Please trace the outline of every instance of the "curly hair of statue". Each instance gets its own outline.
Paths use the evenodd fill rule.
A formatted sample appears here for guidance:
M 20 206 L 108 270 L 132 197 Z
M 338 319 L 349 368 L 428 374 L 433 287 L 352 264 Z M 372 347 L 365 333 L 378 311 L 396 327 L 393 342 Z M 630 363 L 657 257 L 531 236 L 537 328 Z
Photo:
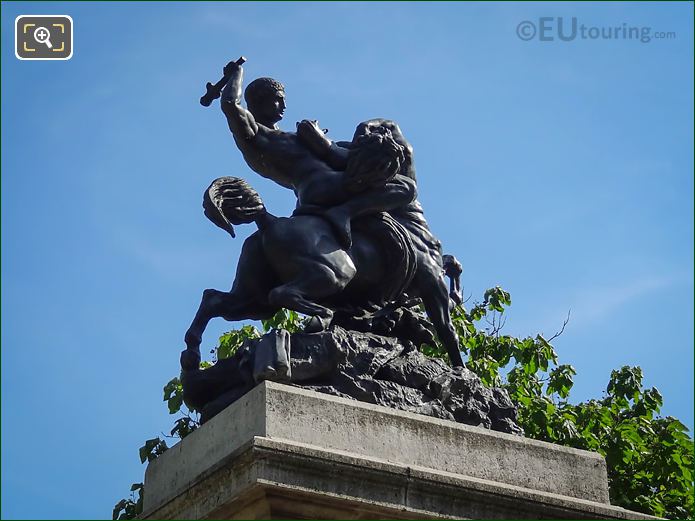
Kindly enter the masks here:
M 283 84 L 272 78 L 266 77 L 262 77 L 254 80 L 247 86 L 244 92 L 244 99 L 249 107 L 253 107 L 264 100 L 278 92 L 284 92 L 285 88 Z
M 355 148 L 350 151 L 345 172 L 345 179 L 347 184 L 361 184 L 364 188 L 383 184 L 390 180 L 400 171 L 405 159 L 404 148 L 397 143 L 389 130 L 383 128 L 384 132 L 367 134 L 357 139 Z

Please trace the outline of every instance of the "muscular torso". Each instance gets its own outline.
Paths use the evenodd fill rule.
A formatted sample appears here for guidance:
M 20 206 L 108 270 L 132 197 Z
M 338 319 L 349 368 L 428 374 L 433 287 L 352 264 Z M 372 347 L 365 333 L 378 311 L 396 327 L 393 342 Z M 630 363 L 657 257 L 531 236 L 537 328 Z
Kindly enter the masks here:
M 235 141 L 249 167 L 262 176 L 271 179 L 288 188 L 294 188 L 294 184 L 301 171 L 311 167 L 310 154 L 299 142 L 295 134 L 289 133 L 259 125 L 258 132 L 254 137 L 247 139 L 234 136 Z
M 235 141 L 250 168 L 262 176 L 271 179 L 288 188 L 294 189 L 299 205 L 331 206 L 342 203 L 349 197 L 343 187 L 343 173 L 333 170 L 323 161 L 315 157 L 299 140 L 296 134 L 260 126 L 257 133 L 252 139 L 238 139 L 235 135 Z

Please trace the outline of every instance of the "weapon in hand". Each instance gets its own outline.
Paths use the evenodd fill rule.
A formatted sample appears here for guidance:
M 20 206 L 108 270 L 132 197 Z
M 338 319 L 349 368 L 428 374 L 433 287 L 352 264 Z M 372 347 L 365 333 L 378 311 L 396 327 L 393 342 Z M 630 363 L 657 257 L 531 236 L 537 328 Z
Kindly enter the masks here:
M 212 83 L 208 82 L 206 86 L 207 93 L 201 97 L 200 100 L 201 105 L 206 107 L 211 105 L 214 100 L 220 97 L 222 90 L 229 80 L 229 75 L 224 75 L 217 83 L 213 85 Z M 241 56 L 235 63 L 240 66 L 246 61 L 245 57 Z

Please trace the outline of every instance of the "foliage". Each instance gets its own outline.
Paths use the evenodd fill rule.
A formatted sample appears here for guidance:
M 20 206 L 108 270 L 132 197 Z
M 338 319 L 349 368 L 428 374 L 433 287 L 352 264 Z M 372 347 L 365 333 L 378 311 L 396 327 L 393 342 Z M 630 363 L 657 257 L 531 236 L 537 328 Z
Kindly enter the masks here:
M 563 330 L 548 340 L 542 336 L 519 338 L 501 334 L 505 308 L 512 303 L 509 294 L 497 286 L 487 291 L 482 302 L 474 305 L 469 312 L 461 305 L 452 310 L 452 320 L 461 340 L 461 349 L 468 357 L 465 365 L 473 371 L 488 385 L 501 385 L 507 389 L 512 400 L 519 405 L 518 420 L 527 437 L 540 440 L 598 452 L 607 459 L 611 504 L 661 517 L 683 519 L 692 517 L 694 491 L 692 470 L 694 455 L 693 441 L 687 434 L 687 428 L 675 418 L 657 416 L 663 401 L 657 388 L 643 389 L 641 368 L 625 366 L 612 372 L 603 398 L 575 404 L 568 401 L 576 370 L 569 364 L 559 364 L 557 354 L 551 343 Z M 437 345 L 425 347 L 433 354 L 445 358 L 444 347 Z M 477 329 L 474 323 L 485 319 L 487 328 Z
M 260 338 L 261 334 L 255 326 L 251 325 L 245 325 L 239 329 L 230 331 L 222 335 L 219 339 L 218 346 L 210 351 L 215 361 L 231 357 L 242 345 L 243 347 L 245 341 Z M 262 328 L 264 333 L 268 332 L 273 329 L 284 329 L 291 333 L 303 330 L 304 320 L 296 311 L 281 309 L 272 317 L 266 320 L 261 320 Z
M 121 500 L 114 506 L 112 520 L 118 520 L 134 519 L 142 512 L 144 493 L 143 483 L 135 483 L 131 485 L 131 493 L 129 498 Z M 136 499 L 135 495 L 136 491 L 138 495 Z
M 145 444 L 139 449 L 139 454 L 141 463 L 149 462 L 155 459 L 166 451 L 168 447 L 165 441 L 158 437 L 146 440 Z
M 693 442 L 686 433 L 688 429 L 674 417 L 656 417 L 662 404 L 662 397 L 656 388 L 642 389 L 642 372 L 640 367 L 626 367 L 613 371 L 604 398 L 575 406 L 567 405 L 568 414 L 574 415 L 579 434 L 571 446 L 597 451 L 606 457 L 611 488 L 611 501 L 625 507 L 659 516 L 683 519 L 691 517 L 693 510 L 693 482 L 692 475 L 693 453 Z
M 253 325 L 246 325 L 239 329 L 230 331 L 224 334 L 220 337 L 218 346 L 210 352 L 212 353 L 214 361 L 225 359 L 231 357 L 246 340 L 250 340 L 258 338 L 262 335 L 260 333 Z
M 461 350 L 467 357 L 466 366 L 477 374 L 487 386 L 504 386 L 518 407 L 518 421 L 527 437 L 598 452 L 607 459 L 611 504 L 658 516 L 683 519 L 693 515 L 693 441 L 687 434 L 687 428 L 675 418 L 657 416 L 663 401 L 657 388 L 643 389 L 641 368 L 625 366 L 612 372 L 603 397 L 578 404 L 569 403 L 569 397 L 576 372 L 571 365 L 559 363 L 557 353 L 551 343 L 565 328 L 548 339 L 541 335 L 521 338 L 500 334 L 504 325 L 506 308 L 511 305 L 511 296 L 499 286 L 486 291 L 482 302 L 474 304 L 468 312 L 464 306 L 456 306 L 451 313 L 453 324 L 460 338 Z M 164 395 L 170 414 L 183 413 L 175 422 L 169 437 L 183 438 L 198 427 L 195 413 L 185 410 L 180 379 L 174 378 L 164 386 Z M 247 325 L 220 336 L 218 347 L 211 351 L 214 361 L 230 357 L 247 341 L 262 336 L 255 326 Z M 122 499 L 114 508 L 113 519 L 134 519 L 142 510 L 143 484 L 133 484 L 130 499 Z M 306 321 L 295 311 L 282 310 L 262 323 L 263 332 L 279 327 L 292 332 L 301 331 Z M 158 437 L 146 441 L 140 452 L 141 462 L 151 461 L 167 449 L 166 442 Z M 443 345 L 421 345 L 423 354 L 449 360 Z M 481 329 L 475 325 L 484 320 L 486 325 Z M 201 368 L 212 365 L 203 361 Z
M 175 377 L 166 384 L 163 389 L 164 395 L 164 401 L 166 401 L 170 414 L 175 414 L 181 407 L 183 403 L 183 390 L 181 382 L 179 378 Z
M 283 329 L 291 333 L 299 332 L 303 329 L 306 319 L 303 319 L 300 314 L 293 310 L 281 309 L 271 319 L 261 321 L 264 332 L 268 332 L 273 329 Z

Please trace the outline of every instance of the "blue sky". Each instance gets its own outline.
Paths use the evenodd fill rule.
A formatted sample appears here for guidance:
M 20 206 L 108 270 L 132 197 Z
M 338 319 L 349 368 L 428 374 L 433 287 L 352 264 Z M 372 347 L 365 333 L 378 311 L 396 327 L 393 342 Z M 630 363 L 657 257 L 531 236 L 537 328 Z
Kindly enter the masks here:
M 234 241 L 204 218 L 201 207 L 202 191 L 219 175 L 240 175 L 252 182 L 274 214 L 288 214 L 294 205 L 293 194 L 250 172 L 236 149 L 217 105 L 205 109 L 197 103 L 206 81 L 217 81 L 224 63 L 243 54 L 247 58 L 246 77 L 273 76 L 286 83 L 288 108 L 282 126 L 290 130 L 300 118 L 318 119 L 334 139 L 349 139 L 357 122 L 380 115 L 398 121 L 415 149 L 420 198 L 433 231 L 464 266 L 463 285 L 472 302 L 497 283 L 511 292 L 513 301 L 505 331 L 514 335 L 553 334 L 571 309 L 571 321 L 555 344 L 562 362 L 577 367 L 573 401 L 601 396 L 612 369 L 629 364 L 643 367 L 646 384 L 657 386 L 665 397 L 664 414 L 674 415 L 693 428 L 693 9 L 691 3 L 495 3 L 491 4 L 353 3 L 2 3 L 2 518 L 109 518 L 112 507 L 145 472 L 136 452 L 144 440 L 169 430 L 173 421 L 161 400 L 161 387 L 177 372 L 182 339 L 204 288 L 229 288 L 241 244 L 252 228 L 239 226 Z M 13 23 L 19 14 L 70 14 L 74 21 L 75 52 L 68 62 L 27 62 L 14 58 Z M 622 39 L 520 40 L 517 24 L 542 17 L 574 18 L 590 27 L 634 26 L 675 33 L 675 38 L 640 41 Z M 209 348 L 231 324 L 213 321 L 203 342 Z

